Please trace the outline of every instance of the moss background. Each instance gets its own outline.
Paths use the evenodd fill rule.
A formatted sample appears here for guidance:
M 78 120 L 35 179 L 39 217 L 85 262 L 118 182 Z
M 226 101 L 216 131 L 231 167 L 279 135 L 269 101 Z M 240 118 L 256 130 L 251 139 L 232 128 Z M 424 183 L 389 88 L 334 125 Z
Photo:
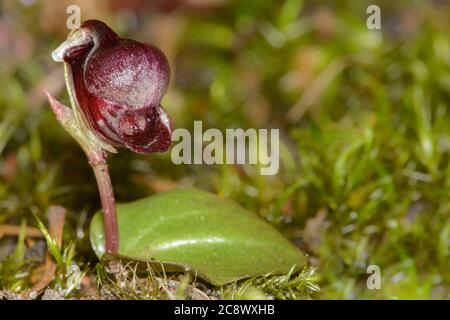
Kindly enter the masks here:
M 450 6 L 449 1 L 275 1 L 177 0 L 75 1 L 3 0 L 0 4 L 0 226 L 17 226 L 25 220 L 29 226 L 37 226 L 33 213 L 46 223 L 45 213 L 51 205 L 58 204 L 67 209 L 63 243 L 73 243 L 70 263 L 87 273 L 81 288 L 66 291 L 68 296 L 88 296 L 89 278 L 96 275 L 96 259 L 90 247 L 86 231 L 89 219 L 100 206 L 94 178 L 81 150 L 57 123 L 42 92 L 43 87 L 67 102 L 61 65 L 52 62 L 50 54 L 67 35 L 66 7 L 74 3 L 80 6 L 82 20 L 93 18 L 104 20 L 121 35 L 157 45 L 168 55 L 172 69 L 171 85 L 163 104 L 173 119 L 175 128 L 193 128 L 193 120 L 202 120 L 205 128 L 281 128 L 281 166 L 276 176 L 261 176 L 255 166 L 172 165 L 170 153 L 141 156 L 125 151 L 111 157 L 110 165 L 117 201 L 129 201 L 179 186 L 194 186 L 233 199 L 270 222 L 309 255 L 320 290 L 312 298 L 327 299 L 450 299 L 450 108 Z M 20 240 L 14 233 L 0 233 L 0 289 L 22 292 L 34 284 L 33 270 L 43 259 L 45 248 L 43 239 Z M 382 30 L 367 30 L 366 9 L 370 3 L 381 6 Z M 380 290 L 369 290 L 366 285 L 368 264 L 381 267 L 382 285 Z

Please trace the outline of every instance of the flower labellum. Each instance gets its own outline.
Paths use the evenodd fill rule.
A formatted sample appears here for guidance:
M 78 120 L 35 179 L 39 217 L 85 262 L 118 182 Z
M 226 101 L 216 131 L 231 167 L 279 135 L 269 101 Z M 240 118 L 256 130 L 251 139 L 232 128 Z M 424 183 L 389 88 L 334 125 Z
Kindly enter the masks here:
M 66 81 L 74 114 L 81 131 L 93 143 L 110 152 L 116 152 L 115 147 L 124 147 L 141 154 L 166 151 L 170 146 L 172 129 L 169 117 L 160 104 L 168 86 L 170 75 L 169 65 L 165 56 L 158 48 L 132 40 L 121 38 L 104 23 L 97 20 L 89 20 L 82 23 L 80 27 L 72 31 L 65 42 L 60 45 L 52 54 L 54 61 L 65 63 Z

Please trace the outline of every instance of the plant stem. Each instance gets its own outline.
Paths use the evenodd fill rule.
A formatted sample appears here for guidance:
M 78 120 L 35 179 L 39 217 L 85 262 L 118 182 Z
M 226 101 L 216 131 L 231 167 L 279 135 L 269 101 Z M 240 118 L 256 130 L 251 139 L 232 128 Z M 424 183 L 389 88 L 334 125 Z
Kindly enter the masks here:
M 119 245 L 118 232 L 118 227 L 116 215 L 115 199 L 107 164 L 105 158 L 105 162 L 96 163 L 90 162 L 95 174 L 100 195 L 103 212 L 103 216 L 105 233 L 105 252 L 111 254 L 117 254 Z
M 102 149 L 97 140 L 92 135 L 88 135 L 88 130 L 81 130 L 72 110 L 54 98 L 52 95 L 45 91 L 51 106 L 58 120 L 65 130 L 77 141 L 84 151 L 95 174 L 102 204 L 105 235 L 105 252 L 109 254 L 117 254 L 119 246 L 119 238 L 114 195 L 106 159 L 106 154 Z

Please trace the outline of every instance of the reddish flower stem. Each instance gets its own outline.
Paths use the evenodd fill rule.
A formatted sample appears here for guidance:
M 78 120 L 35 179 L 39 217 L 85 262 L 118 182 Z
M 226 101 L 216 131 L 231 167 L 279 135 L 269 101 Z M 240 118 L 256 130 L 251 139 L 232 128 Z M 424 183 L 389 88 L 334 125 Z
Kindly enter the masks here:
M 103 153 L 102 157 L 92 157 L 92 155 L 88 154 L 89 161 L 94 171 L 100 195 L 103 212 L 104 227 L 105 233 L 105 252 L 109 254 L 117 254 L 119 246 L 119 234 L 116 214 L 115 199 L 112 185 L 106 160 L 106 155 Z
M 56 100 L 52 95 L 45 91 L 57 119 L 64 128 L 80 145 L 86 154 L 90 164 L 95 174 L 102 204 L 105 235 L 105 252 L 111 254 L 117 254 L 119 246 L 119 236 L 114 195 L 106 159 L 106 154 L 98 144 L 87 136 L 87 131 L 80 129 L 72 110 L 68 107 Z

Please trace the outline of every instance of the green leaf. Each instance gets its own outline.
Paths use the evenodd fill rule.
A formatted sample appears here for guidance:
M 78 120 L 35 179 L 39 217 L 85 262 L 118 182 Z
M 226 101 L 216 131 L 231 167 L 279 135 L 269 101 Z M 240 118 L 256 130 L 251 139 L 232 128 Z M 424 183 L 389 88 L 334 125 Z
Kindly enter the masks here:
M 306 264 L 307 257 L 266 222 L 229 200 L 195 189 L 178 189 L 130 203 L 117 205 L 120 240 L 119 255 L 134 260 L 162 263 L 166 271 L 182 271 L 189 270 L 197 273 L 199 277 L 216 285 L 222 285 L 244 278 L 268 274 L 287 274 L 294 265 L 297 270 Z M 92 220 L 90 237 L 93 248 L 100 259 L 104 253 L 104 233 L 101 213 L 97 213 Z

